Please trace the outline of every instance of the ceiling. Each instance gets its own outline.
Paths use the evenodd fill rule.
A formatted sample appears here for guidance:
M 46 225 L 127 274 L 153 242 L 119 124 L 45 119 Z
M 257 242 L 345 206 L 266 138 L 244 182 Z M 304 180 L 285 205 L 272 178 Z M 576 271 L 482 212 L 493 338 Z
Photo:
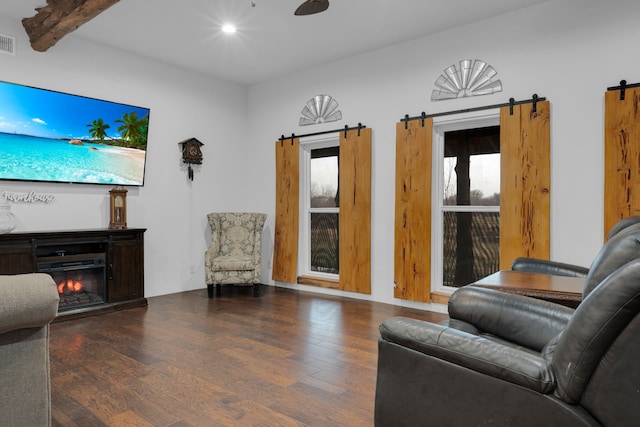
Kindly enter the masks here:
M 42 55 L 52 53 L 69 38 L 80 38 L 246 85 L 254 84 L 383 47 L 389 46 L 540 3 L 548 0 L 331 0 L 329 10 L 318 14 L 305 16 L 294 16 L 294 11 L 304 0 L 255 0 L 255 8 L 249 0 L 122 0 L 62 39 Z M 35 8 L 45 6 L 47 0 L 1 0 L 0 15 L 18 20 L 35 15 Z M 237 28 L 236 34 L 224 34 L 220 29 L 225 22 L 233 22 Z

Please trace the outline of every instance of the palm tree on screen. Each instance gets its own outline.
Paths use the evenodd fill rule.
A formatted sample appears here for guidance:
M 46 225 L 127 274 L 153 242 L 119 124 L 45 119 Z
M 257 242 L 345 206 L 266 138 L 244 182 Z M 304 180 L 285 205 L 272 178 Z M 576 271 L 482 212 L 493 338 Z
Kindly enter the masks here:
M 123 139 L 138 148 L 146 149 L 146 139 L 148 124 L 148 115 L 142 118 L 138 118 L 137 113 L 134 111 L 123 114 L 122 118 L 114 121 L 121 124 L 117 129 Z
M 92 123 L 85 125 L 90 128 L 89 132 L 93 140 L 105 141 L 103 140 L 109 136 L 106 133 L 106 129 L 110 128 L 110 125 L 105 123 L 102 118 L 94 120 Z

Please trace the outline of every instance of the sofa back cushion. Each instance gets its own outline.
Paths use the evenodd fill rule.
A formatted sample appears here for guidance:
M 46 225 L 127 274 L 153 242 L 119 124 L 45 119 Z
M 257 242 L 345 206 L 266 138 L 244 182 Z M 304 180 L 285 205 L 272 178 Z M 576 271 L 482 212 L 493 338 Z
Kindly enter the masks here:
M 593 289 L 578 307 L 569 321 L 565 330 L 543 352 L 546 358 L 551 358 L 557 381 L 556 396 L 571 404 L 579 402 L 594 372 L 599 366 L 605 370 L 618 364 L 622 353 L 613 354 L 609 352 L 612 345 L 637 316 L 640 311 L 640 259 L 636 259 L 621 267 L 607 277 Z M 637 343 L 640 337 L 636 335 L 627 337 Z M 640 369 L 635 363 L 633 369 Z M 627 343 L 631 349 L 631 343 Z
M 586 298 L 591 291 L 606 277 L 619 267 L 640 256 L 640 224 L 635 224 L 624 229 L 613 236 L 605 243 L 590 266 L 583 290 L 583 298 Z

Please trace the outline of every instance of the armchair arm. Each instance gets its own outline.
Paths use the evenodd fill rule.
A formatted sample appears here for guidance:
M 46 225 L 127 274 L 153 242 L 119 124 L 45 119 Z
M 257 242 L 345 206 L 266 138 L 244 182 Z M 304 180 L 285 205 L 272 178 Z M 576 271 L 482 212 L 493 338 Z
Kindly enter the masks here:
M 554 337 L 564 330 L 575 309 L 550 302 L 528 297 L 470 285 L 459 289 L 453 293 L 449 301 L 448 309 L 450 318 L 464 321 L 483 331 L 539 352 Z
M 576 265 L 553 261 L 533 258 L 519 257 L 514 260 L 511 266 L 512 270 L 547 274 L 559 276 L 578 277 L 586 277 L 589 271 L 588 268 Z
M 212 243 L 207 249 L 205 253 L 204 261 L 206 269 L 207 268 L 211 268 L 213 259 L 218 256 L 219 252 L 217 245 L 214 245 L 213 242 Z
M 398 317 L 393 317 L 384 321 L 380 327 L 380 331 L 382 339 L 457 365 L 543 393 L 549 393 L 555 389 L 555 378 L 550 363 L 538 355 L 534 354 L 455 329 L 414 319 Z
M 210 228 L 211 234 L 211 241 L 205 253 L 204 262 L 206 269 L 211 269 L 213 259 L 220 255 L 220 231 L 219 220 L 216 214 L 208 214 L 208 223 Z
M 254 283 L 259 283 L 261 280 L 261 260 L 262 238 L 263 230 L 267 215 L 263 213 L 255 213 L 255 233 L 253 254 L 255 266 L 256 266 L 254 273 Z
M 41 273 L 0 276 L 0 333 L 5 333 L 16 329 L 42 327 L 51 322 L 57 316 L 59 297 L 55 283 L 49 275 Z

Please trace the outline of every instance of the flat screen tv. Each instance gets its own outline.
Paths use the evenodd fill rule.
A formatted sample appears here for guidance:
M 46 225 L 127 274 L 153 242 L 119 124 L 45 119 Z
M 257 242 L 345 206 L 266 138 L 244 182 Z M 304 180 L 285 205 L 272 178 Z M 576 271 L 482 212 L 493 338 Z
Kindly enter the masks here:
M 142 186 L 144 182 L 150 109 L 0 81 L 0 180 L 6 180 Z

